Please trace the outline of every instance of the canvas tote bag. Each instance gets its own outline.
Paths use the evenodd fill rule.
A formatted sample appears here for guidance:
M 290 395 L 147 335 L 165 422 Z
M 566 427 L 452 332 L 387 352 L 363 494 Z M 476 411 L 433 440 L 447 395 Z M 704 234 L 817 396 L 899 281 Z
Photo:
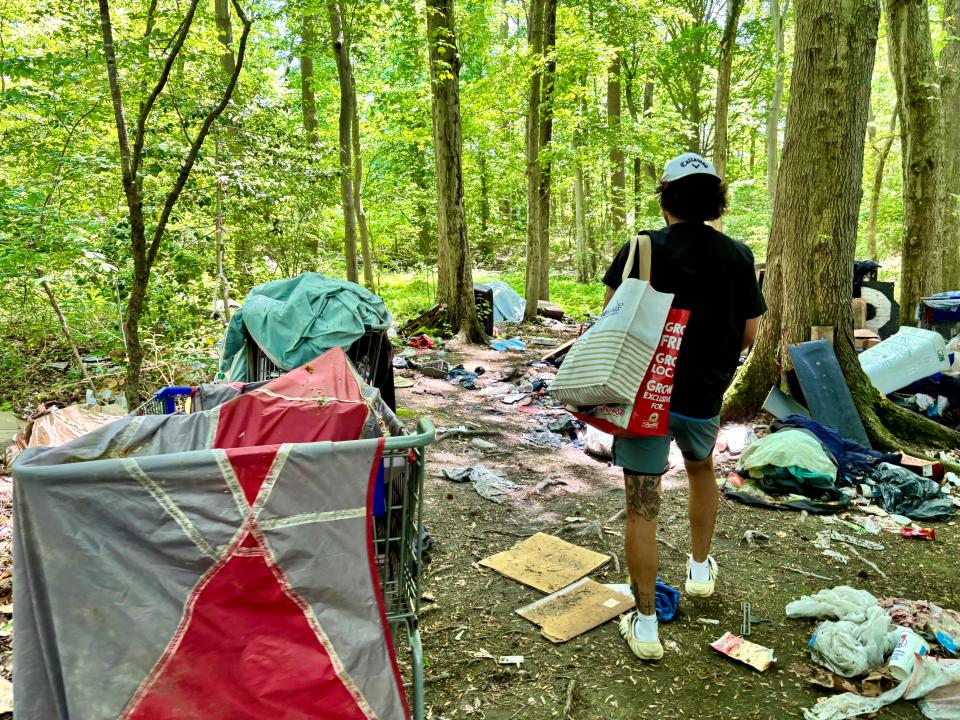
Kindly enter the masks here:
M 660 342 L 674 295 L 655 291 L 649 283 L 652 251 L 650 235 L 644 234 L 632 238 L 621 284 L 597 322 L 581 336 L 568 353 L 550 388 L 551 395 L 561 402 L 578 407 L 633 403 Z M 641 280 L 630 278 L 630 272 L 639 254 Z

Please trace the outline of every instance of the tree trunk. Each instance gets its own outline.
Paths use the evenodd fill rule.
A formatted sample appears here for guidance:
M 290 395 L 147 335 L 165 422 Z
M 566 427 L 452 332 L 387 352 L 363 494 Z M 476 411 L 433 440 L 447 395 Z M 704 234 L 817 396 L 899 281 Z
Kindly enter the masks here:
M 426 168 L 422 151 L 419 146 L 413 144 L 413 151 L 414 157 L 412 174 L 414 183 L 418 191 L 416 203 L 418 248 L 422 259 L 428 261 L 435 259 L 432 226 L 427 200 L 428 189 L 427 184 L 428 169 Z
M 543 168 L 540 161 L 540 127 L 544 34 L 544 7 L 546 0 L 530 0 L 528 19 L 528 48 L 533 65 L 529 78 L 525 144 L 526 151 L 527 209 L 525 294 L 526 305 L 525 320 L 536 319 L 540 290 L 541 247 L 539 224 L 541 220 L 540 202 Z
M 144 356 L 139 334 L 139 324 L 145 305 L 151 271 L 162 246 L 166 227 L 189 178 L 200 151 L 213 125 L 222 114 L 233 95 L 242 67 L 251 24 L 237 0 L 233 0 L 233 7 L 243 25 L 234 71 L 215 106 L 206 114 L 185 156 L 179 159 L 176 177 L 165 197 L 148 242 L 144 212 L 144 200 L 141 170 L 148 121 L 157 100 L 163 91 L 193 23 L 199 0 L 191 0 L 180 24 L 169 44 L 162 69 L 152 89 L 144 92 L 138 110 L 132 144 L 127 125 L 114 41 L 109 0 L 99 0 L 99 13 L 109 88 L 112 100 L 120 160 L 121 179 L 127 206 L 133 262 L 133 282 L 128 299 L 123 323 L 128 363 L 125 381 L 125 396 L 129 407 L 136 408 L 140 399 L 140 375 Z M 153 27 L 156 3 L 152 3 L 148 15 L 144 40 L 148 46 Z
M 319 125 L 317 114 L 314 84 L 314 54 L 316 50 L 315 15 L 304 15 L 302 20 L 301 37 L 301 54 L 300 58 L 301 72 L 301 90 L 303 123 L 309 145 L 315 145 L 318 140 L 317 132 Z
M 328 4 L 328 11 L 332 46 L 337 68 L 340 93 L 340 109 L 338 122 L 341 193 L 344 227 L 345 253 L 347 279 L 351 282 L 358 282 L 356 217 L 352 176 L 352 143 L 351 139 L 353 116 L 352 99 L 353 95 L 347 44 L 343 30 L 342 17 L 339 3 L 331 0 Z
M 478 168 L 479 174 L 481 195 L 480 212 L 480 222 L 481 232 L 484 236 L 489 232 L 490 216 L 489 181 L 488 170 L 485 151 L 481 149 L 478 159 Z
M 467 236 L 462 169 L 462 131 L 459 89 L 460 60 L 454 22 L 454 0 L 427 0 L 427 23 L 432 95 L 432 121 L 438 198 L 437 212 L 441 254 L 446 256 L 446 272 L 448 276 L 439 300 L 447 305 L 448 319 L 452 330 L 471 342 L 484 342 L 486 338 L 477 318 L 473 287 L 471 254 Z
M 232 48 L 233 40 L 232 25 L 230 11 L 230 0 L 215 0 L 215 18 L 218 31 L 218 39 L 223 47 L 220 57 L 221 68 L 226 76 L 230 77 L 234 72 L 236 65 L 235 57 Z
M 538 193 L 539 215 L 537 226 L 540 246 L 539 261 L 539 300 L 550 300 L 550 247 L 552 162 L 550 158 L 550 146 L 552 142 L 554 109 L 554 96 L 556 65 L 556 26 L 557 0 L 543 0 L 543 71 L 540 100 L 541 104 L 539 134 L 540 163 L 542 168 Z
M 942 290 L 943 154 L 943 129 L 937 71 L 934 62 L 929 23 L 927 0 L 887 0 L 888 38 L 891 66 L 897 89 L 901 127 L 904 186 L 904 232 L 900 284 L 901 321 L 905 324 L 913 324 L 915 310 L 922 297 Z
M 960 22 L 960 0 L 944 0 L 943 11 L 948 38 L 940 57 L 940 78 L 943 109 L 944 147 L 944 162 L 943 259 L 943 290 L 960 290 L 960 121 Z
M 884 138 L 879 152 L 870 201 L 867 230 L 867 255 L 869 259 L 878 260 L 878 254 L 876 240 L 877 219 L 885 166 L 895 138 L 899 109 L 895 106 L 891 115 L 889 130 L 886 138 Z
M 719 175 L 725 179 L 728 159 L 728 116 L 732 70 L 740 16 L 745 0 L 728 0 L 727 13 L 720 49 L 715 116 L 715 137 L 713 157 L 715 166 Z
M 611 61 L 608 70 L 607 97 L 607 112 L 610 135 L 610 150 L 611 178 L 610 182 L 611 196 L 611 221 L 614 244 L 621 241 L 625 223 L 625 166 L 621 134 L 621 60 L 618 53 Z
M 644 90 L 643 113 L 645 118 L 650 116 L 653 110 L 655 86 L 653 80 L 649 80 L 645 83 Z M 658 179 L 658 171 L 654 162 L 650 161 L 645 164 L 645 171 L 648 178 L 655 183 Z
M 582 124 L 587 122 L 586 113 L 586 77 L 580 76 L 578 83 L 579 111 L 573 137 L 574 187 L 574 211 L 576 246 L 576 258 L 577 278 L 578 282 L 587 283 L 591 279 L 590 246 L 587 217 L 587 204 L 585 190 L 582 153 L 584 141 Z
M 354 206 L 359 234 L 365 286 L 369 289 L 375 289 L 373 270 L 373 255 L 367 220 L 362 196 L 363 166 L 360 136 L 360 121 L 357 97 L 355 76 L 351 64 L 350 69 L 350 82 L 352 115 L 351 134 L 353 161 L 353 184 Z M 350 56 L 348 43 L 348 61 Z
M 768 193 L 772 208 L 775 198 L 778 173 L 779 131 L 782 98 L 784 89 L 786 63 L 785 58 L 785 41 L 784 22 L 789 9 L 790 0 L 785 0 L 781 10 L 781 0 L 769 0 L 771 18 L 775 39 L 775 73 L 773 94 L 768 106 L 766 123 L 767 159 L 767 179 Z

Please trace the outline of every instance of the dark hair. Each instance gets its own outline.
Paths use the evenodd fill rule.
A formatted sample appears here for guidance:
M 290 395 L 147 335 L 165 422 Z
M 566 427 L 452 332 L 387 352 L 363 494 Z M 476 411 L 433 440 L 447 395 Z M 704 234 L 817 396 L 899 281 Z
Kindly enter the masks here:
M 690 222 L 709 222 L 719 218 L 726 212 L 728 204 L 726 183 L 715 176 L 698 173 L 670 182 L 661 182 L 655 189 L 661 208 L 680 220 Z

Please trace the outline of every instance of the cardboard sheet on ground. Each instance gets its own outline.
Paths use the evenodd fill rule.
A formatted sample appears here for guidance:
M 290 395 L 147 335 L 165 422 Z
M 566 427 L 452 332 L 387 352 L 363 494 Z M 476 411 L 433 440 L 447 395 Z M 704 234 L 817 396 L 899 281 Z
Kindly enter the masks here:
M 630 610 L 634 605 L 634 599 L 589 578 L 583 579 L 531 604 L 516 610 L 517 614 L 540 627 L 543 636 L 554 643 L 562 643 L 574 638 Z
M 480 565 L 490 568 L 505 576 L 546 593 L 553 593 L 581 579 L 610 560 L 609 556 L 578 546 L 544 533 L 537 533 L 508 549 L 480 561 Z

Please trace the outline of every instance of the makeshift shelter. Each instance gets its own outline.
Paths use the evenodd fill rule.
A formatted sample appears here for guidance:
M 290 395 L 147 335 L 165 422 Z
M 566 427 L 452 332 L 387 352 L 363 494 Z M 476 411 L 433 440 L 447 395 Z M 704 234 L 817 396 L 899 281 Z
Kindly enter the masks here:
M 373 552 L 374 505 L 385 431 L 396 425 L 374 390 L 364 386 L 339 348 L 297 370 L 210 409 L 189 414 L 128 416 L 58 448 L 28 448 L 14 466 L 15 651 L 16 716 L 48 720 L 202 718 L 213 720 L 252 718 L 408 718 Z
M 493 290 L 494 323 L 499 324 L 504 322 L 515 323 L 522 322 L 526 306 L 526 301 L 504 281 L 496 281 L 485 284 Z
M 319 273 L 307 272 L 293 278 L 277 280 L 256 286 L 249 293 L 241 309 L 234 314 L 225 337 L 221 369 L 231 381 L 247 382 L 262 379 L 253 375 L 248 365 L 251 341 L 280 371 L 288 371 L 301 366 L 332 347 L 347 349 L 371 330 L 385 332 L 393 320 L 382 299 L 360 285 L 327 277 Z

